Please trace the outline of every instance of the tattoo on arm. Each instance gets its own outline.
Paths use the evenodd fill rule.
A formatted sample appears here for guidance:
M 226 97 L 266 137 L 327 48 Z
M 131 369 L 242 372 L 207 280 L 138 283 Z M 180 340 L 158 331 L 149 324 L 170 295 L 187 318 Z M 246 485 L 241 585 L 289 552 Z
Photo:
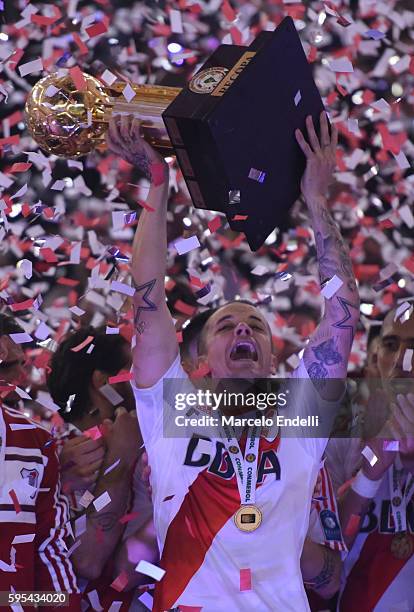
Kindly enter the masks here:
M 337 348 L 336 343 L 334 338 L 330 338 L 311 348 L 317 360 L 313 362 L 309 365 L 308 372 L 309 376 L 313 381 L 315 385 L 318 389 L 322 389 L 326 384 L 326 379 L 328 378 L 329 372 L 325 366 L 332 366 L 342 363 L 343 359 Z
M 135 301 L 139 296 L 139 293 L 142 292 L 142 301 L 144 305 L 138 305 L 134 303 L 135 314 L 134 317 L 134 323 L 137 333 L 141 335 L 144 331 L 146 326 L 145 322 L 140 321 L 140 316 L 143 311 L 156 311 L 157 309 L 156 305 L 151 301 L 150 297 L 149 297 L 156 283 L 156 279 L 153 279 L 139 286 L 134 284 L 136 292 L 134 296 Z
M 96 528 L 104 532 L 111 531 L 122 516 L 114 512 L 97 512 L 99 513 L 94 512 L 89 515 L 89 519 Z
M 319 229 L 315 231 L 315 240 L 318 259 L 320 280 L 323 283 L 330 279 L 337 273 L 347 285 L 348 289 L 353 292 L 357 290 L 348 249 L 333 218 L 329 212 L 324 206 L 320 206 L 315 212 L 315 216 L 319 222 Z M 323 230 L 321 225 L 324 226 Z
M 326 548 L 323 549 L 324 562 L 323 566 L 321 570 L 317 576 L 310 580 L 305 582 L 311 587 L 316 590 L 320 589 L 328 585 L 331 581 L 334 575 L 335 571 L 335 566 L 333 558 L 332 551 Z

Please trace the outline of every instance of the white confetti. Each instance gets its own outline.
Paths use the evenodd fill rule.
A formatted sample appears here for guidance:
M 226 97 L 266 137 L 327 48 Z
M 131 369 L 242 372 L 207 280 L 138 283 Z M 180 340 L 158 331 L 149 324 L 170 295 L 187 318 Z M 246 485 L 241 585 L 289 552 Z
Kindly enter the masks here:
M 340 288 L 343 284 L 343 281 L 336 275 L 334 275 L 325 285 L 321 291 L 321 295 L 323 295 L 326 299 L 330 299 Z
M 49 85 L 47 88 L 45 93 L 46 97 L 51 97 L 55 95 L 56 93 L 60 91 L 57 87 L 53 85 Z
M 35 338 L 42 341 L 49 337 L 52 333 L 53 331 L 46 323 L 42 322 L 41 322 L 37 328 L 34 334 Z
M 85 312 L 85 311 L 80 308 L 76 306 L 72 306 L 74 307 L 69 308 L 70 311 L 77 316 L 81 316 L 86 313 Z
M 87 508 L 90 504 L 94 498 L 93 494 L 91 493 L 87 490 L 87 492 L 86 490 L 80 499 L 79 498 L 79 503 L 82 507 Z
M 371 466 L 372 467 L 377 463 L 378 459 L 378 458 L 369 446 L 365 446 L 363 450 L 362 451 L 362 455 L 367 459 Z
M 12 545 L 17 544 L 28 543 L 33 541 L 35 537 L 35 536 L 34 532 L 33 534 L 29 534 L 17 535 L 13 538 Z
M 251 273 L 258 276 L 262 276 L 269 273 L 269 271 L 268 267 L 260 264 L 256 265 L 251 271 Z
M 353 71 L 353 66 L 349 59 L 345 58 L 340 58 L 338 59 L 333 59 L 328 62 L 328 65 L 330 69 L 334 72 L 352 73 Z
M 112 281 L 111 286 L 111 290 L 114 291 L 127 295 L 132 297 L 135 293 L 135 289 L 129 285 L 118 281 Z
M 129 83 L 128 83 L 122 92 L 125 99 L 129 102 L 136 96 L 136 92 L 133 89 Z
M 119 404 L 123 401 L 123 397 L 112 387 L 108 384 L 105 385 L 99 388 L 99 390 L 110 403 L 114 406 L 118 405 Z
M 398 452 L 399 450 L 399 441 L 397 440 L 384 440 L 383 443 L 383 450 L 385 451 L 394 452 Z
M 295 106 L 299 106 L 298 105 L 301 100 L 301 92 L 302 91 L 298 90 L 294 98 L 294 99 Z
M 403 361 L 403 370 L 409 372 L 413 371 L 412 370 L 412 362 L 414 350 L 412 349 L 406 349 L 404 354 Z
M 32 342 L 33 340 L 32 336 L 30 334 L 22 332 L 23 333 L 15 333 L 9 334 L 9 336 L 15 344 L 20 344 Z
M 109 86 L 111 86 L 117 79 L 117 77 L 107 69 L 106 69 L 100 77 L 103 82 Z
M 38 58 L 38 59 L 28 62 L 20 66 L 19 67 L 18 69 L 21 77 L 23 77 L 29 74 L 31 74 L 35 72 L 38 72 L 43 70 L 43 63 L 41 58 Z
M 411 165 L 403 151 L 401 151 L 397 154 L 392 153 L 400 169 L 407 169 L 411 167 Z
M 98 512 L 111 503 L 111 498 L 108 492 L 106 491 L 103 493 L 93 501 L 93 504 L 97 512 Z
M 119 334 L 119 330 L 120 331 L 118 327 L 108 327 L 107 325 L 106 330 L 106 335 L 115 335 Z
M 103 612 L 104 608 L 101 605 L 98 593 L 96 589 L 87 593 L 88 598 L 94 611 L 95 612 Z
M 183 29 L 182 16 L 180 11 L 173 9 L 170 10 L 170 15 L 171 31 L 174 33 L 181 34 L 183 33 Z
M 161 580 L 163 576 L 167 573 L 161 568 L 153 564 L 143 560 L 142 560 L 136 565 L 135 571 L 142 573 L 153 578 L 157 581 Z
M 183 238 L 176 241 L 174 245 L 179 255 L 185 254 L 201 246 L 197 236 L 194 235 L 188 238 Z

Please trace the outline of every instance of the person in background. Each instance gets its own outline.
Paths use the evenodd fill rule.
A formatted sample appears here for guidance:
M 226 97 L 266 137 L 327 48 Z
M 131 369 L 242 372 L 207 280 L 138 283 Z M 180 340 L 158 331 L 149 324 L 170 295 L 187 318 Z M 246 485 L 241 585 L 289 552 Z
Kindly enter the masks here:
M 61 408 L 60 413 L 67 425 L 66 431 L 61 437 L 62 448 L 60 458 L 65 493 L 72 499 L 72 516 L 75 536 L 78 544 L 72 555 L 74 567 L 86 596 L 96 589 L 101 605 L 109 605 L 114 599 L 123 601 L 123 610 L 128 609 L 134 595 L 124 586 L 122 594 L 110 586 L 114 581 L 113 567 L 117 549 L 128 535 L 145 527 L 152 517 L 152 506 L 145 493 L 136 466 L 141 444 L 134 399 L 128 379 L 110 384 L 109 379 L 120 374 L 128 374 L 131 364 L 130 344 L 120 335 L 108 335 L 105 327 L 95 329 L 90 327 L 69 334 L 59 345 L 51 360 L 48 384 L 52 398 Z M 85 510 L 82 498 L 86 492 L 96 499 L 103 495 L 109 496 L 107 504 L 98 511 L 91 502 Z M 121 523 L 120 518 L 128 514 L 132 519 Z M 79 350 L 74 350 L 88 339 L 89 343 Z M 136 573 L 137 581 L 142 583 L 142 575 Z
M 65 540 L 68 535 L 69 510 L 65 497 L 61 495 L 61 486 L 59 474 L 59 464 L 53 439 L 47 431 L 7 404 L 7 395 L 0 407 L 0 591 L 6 592 L 19 591 L 39 591 L 68 592 L 70 600 L 69 610 L 80 610 L 80 595 Z M 0 312 L 0 386 L 13 398 L 13 387 L 25 385 L 24 353 L 21 345 L 15 344 L 9 334 L 23 333 L 21 327 L 10 317 Z
M 342 591 L 339 607 L 341 612 L 388 612 L 392 610 L 414 609 L 414 413 L 414 375 L 413 362 L 414 340 L 414 315 L 397 317 L 395 308 L 385 316 L 378 340 L 376 360 L 381 386 L 375 390 L 371 380 L 371 393 L 364 422 L 364 433 L 361 438 L 344 440 L 332 439 L 327 446 L 327 461 L 336 491 L 341 487 L 346 488 L 339 500 L 339 508 L 345 539 L 350 552 L 345 561 Z

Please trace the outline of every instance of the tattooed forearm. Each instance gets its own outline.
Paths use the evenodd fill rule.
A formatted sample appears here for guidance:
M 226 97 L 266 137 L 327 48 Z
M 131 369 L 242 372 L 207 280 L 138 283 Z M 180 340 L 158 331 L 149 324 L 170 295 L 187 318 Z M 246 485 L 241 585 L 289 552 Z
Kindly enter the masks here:
M 323 566 L 319 574 L 312 579 L 305 582 L 313 589 L 318 590 L 329 585 L 334 576 L 335 572 L 335 565 L 333 557 L 333 552 L 325 547 L 323 553 L 324 561 Z
M 137 333 L 141 335 L 144 331 L 146 327 L 146 322 L 139 320 L 143 311 L 148 311 L 150 312 L 157 311 L 156 305 L 151 301 L 150 296 L 154 288 L 157 279 L 153 279 L 141 285 L 134 285 L 136 291 L 134 295 L 134 325 Z
M 357 290 L 348 248 L 344 241 L 336 224 L 325 205 L 319 204 L 311 209 L 315 234 L 315 239 L 319 268 L 319 273 L 321 284 L 332 278 L 335 274 L 340 277 L 346 285 L 349 291 L 355 293 Z

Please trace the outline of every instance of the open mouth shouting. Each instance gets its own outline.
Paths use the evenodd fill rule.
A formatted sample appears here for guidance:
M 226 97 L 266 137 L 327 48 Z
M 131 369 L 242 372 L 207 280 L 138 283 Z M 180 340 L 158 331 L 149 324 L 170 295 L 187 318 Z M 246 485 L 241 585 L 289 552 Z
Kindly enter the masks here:
M 253 341 L 244 339 L 246 340 L 237 340 L 233 345 L 230 352 L 230 359 L 233 361 L 258 361 L 258 355 L 255 343 Z

